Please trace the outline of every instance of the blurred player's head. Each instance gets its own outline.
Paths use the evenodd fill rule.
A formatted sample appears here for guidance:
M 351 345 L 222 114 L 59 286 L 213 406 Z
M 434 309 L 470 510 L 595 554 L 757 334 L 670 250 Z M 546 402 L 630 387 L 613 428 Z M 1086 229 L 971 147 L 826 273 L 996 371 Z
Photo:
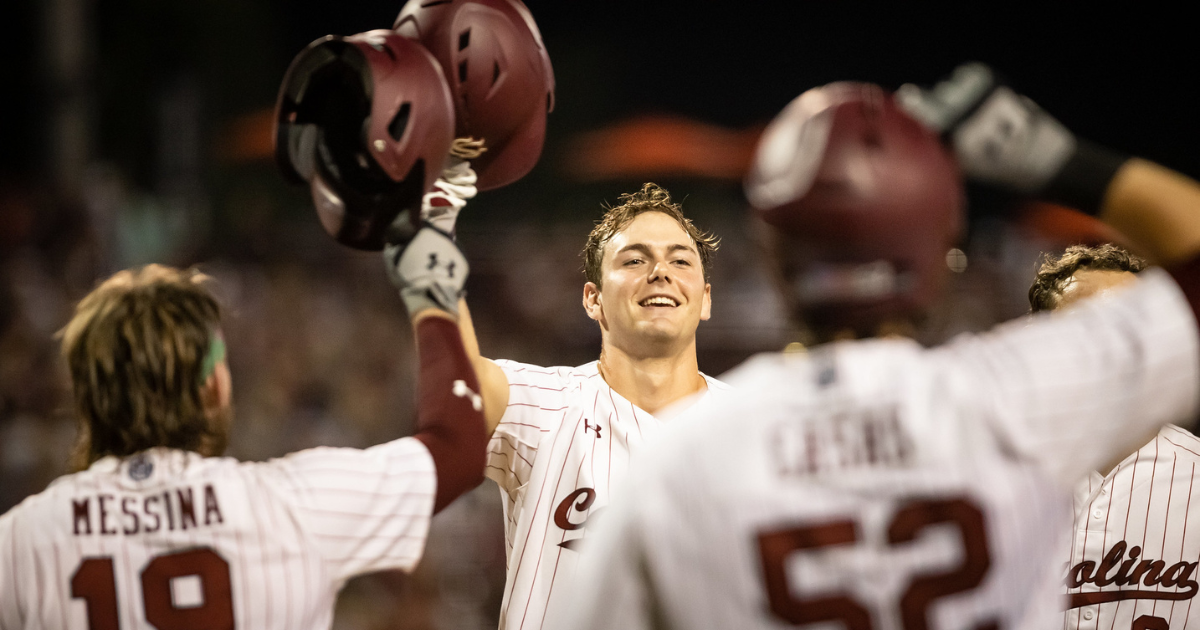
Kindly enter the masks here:
M 700 321 L 708 319 L 711 305 L 708 277 L 712 257 L 720 241 L 714 234 L 700 230 L 683 215 L 680 205 L 672 201 L 667 190 L 648 182 L 639 192 L 620 195 L 621 205 L 610 208 L 590 234 L 582 254 L 587 282 L 584 287 L 583 302 L 588 315 L 600 324 L 605 343 L 616 343 L 626 350 L 653 354 L 674 351 L 681 344 L 694 343 L 695 331 Z
M 890 330 L 904 330 L 939 298 L 948 273 L 947 254 L 959 239 L 964 220 L 962 182 L 956 163 L 936 135 L 899 109 L 889 93 L 872 84 L 836 83 L 807 91 L 788 105 L 763 134 L 745 187 L 763 227 L 764 239 L 790 313 L 812 332 L 814 343 L 847 336 L 874 336 Z
M 1056 310 L 1085 298 L 1106 292 L 1131 280 L 1146 267 L 1146 261 L 1113 244 L 1103 244 L 1095 247 L 1081 245 L 1068 247 L 1062 256 L 1056 259 L 1047 259 L 1041 265 L 1028 295 L 1032 312 Z
M 180 270 L 153 264 L 142 268 L 122 271 L 110 277 L 79 302 L 69 323 L 60 331 L 63 354 L 70 372 L 80 433 L 74 463 L 80 469 L 108 455 L 123 457 L 157 446 L 194 451 L 209 456 L 224 452 L 231 415 L 231 383 L 220 329 L 220 307 L 205 285 L 209 278 L 193 270 Z

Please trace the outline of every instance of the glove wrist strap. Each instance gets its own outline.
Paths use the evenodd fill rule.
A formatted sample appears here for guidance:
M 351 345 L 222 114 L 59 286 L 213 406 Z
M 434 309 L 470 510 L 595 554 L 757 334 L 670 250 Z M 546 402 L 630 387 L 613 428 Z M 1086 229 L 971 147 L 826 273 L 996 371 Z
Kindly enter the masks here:
M 1039 196 L 1047 201 L 1064 205 L 1081 211 L 1093 216 L 1099 214 L 1108 187 L 1119 168 L 1128 160 L 1130 156 L 1078 138 L 1076 150 L 1062 168 L 1046 186 Z
M 405 306 L 411 317 L 424 310 L 432 308 L 440 310 L 458 318 L 458 303 L 460 295 L 445 287 L 435 286 L 428 287 L 413 287 L 400 290 L 400 294 Z

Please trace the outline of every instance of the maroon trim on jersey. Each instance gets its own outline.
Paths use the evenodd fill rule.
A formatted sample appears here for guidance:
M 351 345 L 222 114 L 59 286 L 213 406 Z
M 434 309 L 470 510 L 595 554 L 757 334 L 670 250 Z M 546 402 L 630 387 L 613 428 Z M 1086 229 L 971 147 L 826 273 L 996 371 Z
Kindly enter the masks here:
M 1175 592 L 1128 590 L 1114 590 L 1071 594 L 1068 609 L 1072 609 L 1092 605 L 1133 599 L 1140 600 L 1168 600 L 1179 601 L 1196 597 L 1196 591 L 1179 591 Z
M 437 474 L 434 510 L 435 514 L 461 495 L 483 483 L 489 437 L 482 409 L 474 409 L 480 390 L 478 380 L 463 347 L 457 324 L 441 317 L 428 317 L 415 326 L 420 368 L 418 388 L 417 438 L 423 442 L 432 456 Z M 455 392 L 455 381 L 463 381 L 470 390 L 465 396 Z
M 1195 316 L 1200 320 L 1200 253 L 1187 260 L 1167 267 L 1166 271 L 1172 276 L 1183 292 Z

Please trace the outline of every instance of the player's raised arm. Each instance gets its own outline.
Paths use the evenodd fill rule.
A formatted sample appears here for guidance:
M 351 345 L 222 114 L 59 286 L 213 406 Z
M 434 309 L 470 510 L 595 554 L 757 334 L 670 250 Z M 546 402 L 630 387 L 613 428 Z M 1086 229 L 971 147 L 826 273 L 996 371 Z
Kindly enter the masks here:
M 479 379 L 484 405 L 484 410 L 488 433 L 493 433 L 505 412 L 509 401 L 509 383 L 506 374 L 495 362 L 481 355 L 466 299 L 460 300 L 458 325 L 463 345 Z
M 999 82 L 987 66 L 974 63 L 961 65 L 952 76 L 929 91 L 906 85 L 896 95 L 910 112 L 944 134 L 965 174 L 973 180 L 1066 205 L 1097 216 L 1125 234 L 1133 244 L 1170 273 L 1183 294 L 1141 286 L 1126 289 L 1130 297 L 1101 306 L 1089 305 L 1068 321 L 1011 329 L 962 354 L 984 370 L 1007 375 L 991 382 L 1005 401 L 1033 402 L 1027 393 L 1040 391 L 1042 384 L 1055 382 L 1059 372 L 1073 375 L 1019 415 L 1026 420 L 1009 437 L 1018 451 L 1055 453 L 1055 445 L 1083 444 L 1069 418 L 1088 418 L 1088 439 L 1096 446 L 1076 449 L 1074 457 L 1052 456 L 1049 468 L 1061 468 L 1065 481 L 1105 461 L 1099 454 L 1124 455 L 1164 424 L 1191 417 L 1196 401 L 1195 314 L 1200 313 L 1200 183 L 1147 160 L 1129 157 L 1078 138 L 1031 101 Z M 1146 282 L 1166 286 L 1165 278 L 1148 272 Z M 950 345 L 951 351 L 970 347 L 970 343 Z
M 483 481 L 488 433 L 484 421 L 479 383 L 459 334 L 457 321 L 459 302 L 468 269 L 467 262 L 448 235 L 431 227 L 423 227 L 406 245 L 390 245 L 383 251 L 389 275 L 398 288 L 412 319 L 417 341 L 420 369 L 418 392 L 418 431 L 415 437 L 425 444 L 434 460 L 437 476 L 436 512 Z
M 477 154 L 478 148 L 464 139 L 457 139 L 452 149 L 447 168 L 443 170 L 432 190 L 423 196 L 421 215 L 423 221 L 449 235 L 454 235 L 458 214 L 477 193 L 476 185 L 477 177 L 464 157 Z M 504 415 L 508 402 L 508 380 L 502 369 L 491 360 L 481 355 L 477 338 L 465 299 L 460 299 L 457 307 L 459 328 L 463 346 L 479 380 L 488 432 L 492 433 Z
M 1129 157 L 1081 139 L 1031 101 L 999 82 L 988 66 L 970 62 L 957 68 L 952 76 L 928 91 L 908 84 L 897 92 L 898 99 L 913 115 L 946 134 L 963 169 L 970 178 L 1032 196 L 1061 203 L 1095 215 L 1122 232 L 1151 259 L 1167 268 L 1181 285 L 1194 307 L 1200 302 L 1200 183 L 1179 173 L 1142 159 Z
M 526 175 L 539 160 L 545 135 L 547 116 L 554 106 L 555 80 L 550 58 L 532 14 L 520 0 L 481 3 L 465 2 L 451 3 L 408 1 L 400 11 L 392 30 L 421 43 L 441 65 L 452 98 L 456 137 L 449 151 L 450 157 L 433 188 L 424 196 L 422 219 L 452 236 L 458 213 L 478 190 L 489 190 L 510 184 Z M 501 368 L 479 354 L 471 319 L 461 308 L 462 339 L 480 380 L 490 433 L 499 424 L 508 404 L 508 380 Z M 468 74 L 466 68 L 505 68 L 502 80 L 479 81 L 475 72 Z M 464 33 L 486 33 L 485 39 L 476 38 L 474 46 Z
M 1155 261 L 1165 265 L 1181 263 L 1194 258 L 1200 249 L 1200 184 L 1188 177 L 1159 165 L 1134 157 L 1125 162 L 1116 173 L 1107 191 L 1098 216 L 1139 244 Z

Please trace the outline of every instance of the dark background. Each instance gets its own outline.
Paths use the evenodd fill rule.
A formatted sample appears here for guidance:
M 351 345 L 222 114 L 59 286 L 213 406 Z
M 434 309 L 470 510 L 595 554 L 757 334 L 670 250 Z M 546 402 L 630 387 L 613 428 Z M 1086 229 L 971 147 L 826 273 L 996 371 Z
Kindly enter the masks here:
M 9 0 L 0 19 L 0 443 L 0 513 L 63 473 L 75 430 L 63 371 L 52 338 L 78 299 L 99 279 L 123 267 L 151 262 L 202 266 L 222 287 L 238 411 L 230 454 L 258 460 L 319 444 L 366 446 L 411 432 L 414 357 L 405 316 L 374 255 L 344 249 L 320 231 L 305 190 L 287 187 L 263 148 L 278 85 L 292 56 L 316 37 L 390 27 L 402 3 L 221 0 L 181 3 L 152 0 Z M 1023 4 L 953 10 L 847 2 L 594 2 L 530 1 L 556 71 L 557 95 L 542 160 L 525 179 L 472 200 L 458 230 L 474 272 L 468 288 L 485 355 L 544 364 L 578 364 L 596 358 L 600 336 L 580 308 L 579 250 L 601 204 L 652 179 L 668 187 L 694 219 L 725 237 L 713 271 L 714 316 L 698 333 L 701 369 L 717 375 L 756 351 L 775 349 L 790 339 L 745 229 L 744 205 L 737 176 L 710 177 L 651 167 L 610 177 L 585 177 L 570 168 L 584 136 L 648 117 L 672 117 L 749 138 L 800 92 L 834 80 L 855 79 L 894 88 L 904 82 L 932 83 L 964 60 L 983 60 L 1081 136 L 1200 176 L 1200 131 L 1194 112 L 1200 84 L 1195 46 L 1171 33 L 1191 19 L 1146 5 L 1109 9 Z M 410 578 L 388 574 L 355 580 L 343 595 L 337 628 L 494 627 L 503 580 L 504 551 L 497 493 L 489 482 L 436 519 L 426 561 Z M 1019 315 L 1038 255 L 1070 241 L 996 219 L 1010 200 L 973 190 L 969 271 L 956 279 L 945 317 L 930 322 L 924 338 L 931 342 Z
M 734 127 L 765 122 L 802 90 L 841 78 L 872 81 L 891 88 L 908 81 L 931 83 L 965 59 L 983 60 L 1008 76 L 1010 82 L 1085 136 L 1193 173 L 1197 168 L 1195 124 L 1191 124 L 1198 84 L 1196 51 L 1171 34 L 1171 25 L 1187 23 L 1183 14 L 1152 7 L 1096 8 L 1053 8 L 1050 3 L 1007 4 L 1001 9 L 940 9 L 878 6 L 868 3 L 747 2 L 743 3 L 692 3 L 615 0 L 604 2 L 530 2 L 557 71 L 558 109 L 550 120 L 550 145 L 573 131 L 594 128 L 642 112 L 671 112 Z M 229 0 L 177 4 L 138 0 L 82 1 L 90 41 L 86 77 L 93 95 L 95 154 L 133 170 L 144 184 L 152 177 L 147 148 L 156 140 L 147 122 L 154 95 L 185 74 L 198 81 L 204 94 L 206 124 L 270 105 L 288 61 L 307 43 L 326 34 L 346 34 L 390 26 L 401 3 L 249 2 Z M 45 138 L 47 104 L 59 96 L 47 86 L 44 74 L 45 14 L 33 0 L 7 2 L 3 74 L 4 101 L 2 167 L 5 175 L 39 176 L 49 159 Z

